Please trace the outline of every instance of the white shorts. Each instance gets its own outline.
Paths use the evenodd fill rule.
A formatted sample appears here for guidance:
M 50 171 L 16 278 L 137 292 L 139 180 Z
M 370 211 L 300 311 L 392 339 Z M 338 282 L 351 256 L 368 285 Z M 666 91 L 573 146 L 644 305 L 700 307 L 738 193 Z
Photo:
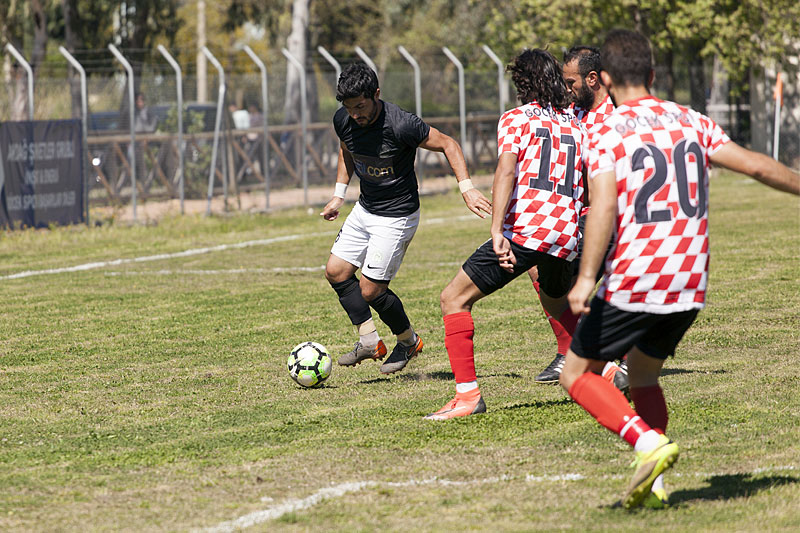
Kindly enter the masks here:
M 391 281 L 399 269 L 408 246 L 418 227 L 420 216 L 420 209 L 410 215 L 402 217 L 387 217 L 375 215 L 368 212 L 357 202 L 337 235 L 330 253 L 361 269 L 364 276 L 375 281 Z

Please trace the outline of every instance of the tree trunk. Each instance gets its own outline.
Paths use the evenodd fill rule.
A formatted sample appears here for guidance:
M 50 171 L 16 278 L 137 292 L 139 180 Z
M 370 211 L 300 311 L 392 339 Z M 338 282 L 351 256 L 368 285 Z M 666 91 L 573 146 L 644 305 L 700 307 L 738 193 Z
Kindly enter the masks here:
M 74 18 L 76 11 L 75 0 L 62 0 L 61 2 L 65 28 L 65 48 L 73 55 L 77 44 L 77 37 L 74 28 Z M 79 73 L 74 69 L 70 68 L 68 72 L 71 96 L 71 100 L 72 118 L 81 118 L 81 93 Z
M 675 87 L 674 64 L 674 55 L 671 49 L 665 53 L 666 78 L 665 83 L 667 95 L 667 99 L 671 101 L 675 101 Z
M 31 0 L 31 12 L 33 24 L 34 35 L 33 50 L 30 62 L 31 66 L 34 71 L 34 78 L 37 77 L 38 71 L 43 62 L 45 57 L 48 37 L 47 30 L 47 18 L 44 6 L 42 0 Z
M 691 107 L 697 111 L 707 115 L 706 104 L 706 80 L 703 61 L 699 54 L 699 47 L 690 45 L 688 51 L 690 58 L 688 71 L 690 88 Z
M 309 19 L 310 0 L 293 0 L 291 31 L 287 39 L 287 49 L 300 63 L 305 69 L 306 61 L 307 39 L 307 31 Z M 299 124 L 301 120 L 301 93 L 300 74 L 295 66 L 287 60 L 286 85 L 284 116 L 283 124 Z M 289 159 L 294 161 L 297 169 L 301 166 L 301 157 L 300 142 L 295 142 L 301 137 L 298 135 L 284 135 L 281 140 L 282 149 Z
M 311 0 L 292 0 L 292 18 L 291 31 L 287 39 L 287 50 L 305 66 L 306 62 L 307 36 L 307 31 L 309 19 L 309 13 Z M 286 79 L 286 92 L 284 114 L 284 124 L 300 123 L 300 75 L 292 64 L 287 64 Z
M 205 0 L 197 0 L 197 30 L 198 34 L 197 49 L 197 102 L 207 102 L 208 98 L 207 93 L 207 58 L 202 52 L 202 48 L 206 46 L 206 5 Z

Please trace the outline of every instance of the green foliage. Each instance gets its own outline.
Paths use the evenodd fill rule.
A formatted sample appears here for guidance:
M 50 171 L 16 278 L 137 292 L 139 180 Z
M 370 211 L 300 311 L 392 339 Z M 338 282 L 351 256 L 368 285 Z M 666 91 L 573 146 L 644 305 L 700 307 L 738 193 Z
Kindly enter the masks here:
M 606 31 L 616 26 L 643 31 L 652 41 L 660 64 L 664 65 L 670 56 L 682 56 L 684 62 L 697 52 L 704 58 L 717 56 L 734 80 L 745 80 L 750 67 L 776 63 L 785 68 L 792 68 L 786 57 L 797 53 L 800 39 L 800 3 L 793 0 L 746 0 L 742 2 L 730 0 L 700 0 L 696 2 L 676 0 L 636 0 L 592 1 L 568 0 L 549 2 L 542 0 L 522 0 L 510 6 L 502 4 L 494 8 L 488 27 L 499 48 L 510 54 L 524 47 L 568 47 L 578 43 L 600 44 Z

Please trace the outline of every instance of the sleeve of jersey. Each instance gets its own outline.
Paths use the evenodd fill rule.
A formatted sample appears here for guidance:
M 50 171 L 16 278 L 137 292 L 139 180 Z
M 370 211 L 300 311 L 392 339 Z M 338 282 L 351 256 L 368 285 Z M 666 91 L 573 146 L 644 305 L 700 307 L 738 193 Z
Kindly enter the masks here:
M 417 116 L 411 113 L 407 113 L 404 118 L 400 126 L 399 131 L 401 141 L 411 147 L 416 148 L 427 139 L 430 133 L 430 126 Z
M 603 126 L 599 128 L 593 128 L 589 138 L 587 154 L 589 177 L 593 178 L 601 174 L 615 170 L 616 155 L 612 142 L 611 130 Z
M 342 108 L 340 108 L 334 115 L 332 120 L 334 129 L 337 136 L 341 139 L 342 135 L 342 125 L 341 114 Z
M 712 119 L 704 115 L 701 115 L 701 121 L 704 127 L 704 138 L 709 156 L 714 154 L 723 146 L 730 141 L 730 139 L 721 127 Z
M 522 143 L 522 138 L 525 134 L 525 129 L 524 125 L 528 123 L 525 115 L 521 113 L 518 114 L 509 112 L 501 116 L 497 129 L 498 143 L 498 157 L 504 153 L 508 153 L 519 154 Z

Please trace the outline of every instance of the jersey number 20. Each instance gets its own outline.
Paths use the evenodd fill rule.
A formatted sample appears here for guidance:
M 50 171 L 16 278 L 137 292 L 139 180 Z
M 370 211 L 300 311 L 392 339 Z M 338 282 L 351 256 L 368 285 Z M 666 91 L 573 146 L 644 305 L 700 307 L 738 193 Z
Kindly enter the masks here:
M 700 147 L 695 140 L 687 144 L 687 139 L 682 139 L 673 148 L 673 161 L 681 211 L 688 217 L 695 217 L 700 218 L 706 213 L 706 168 L 704 164 L 704 157 Z M 648 157 L 652 159 L 654 164 L 654 171 L 652 177 L 643 184 L 634 199 L 635 217 L 637 223 L 642 224 L 672 220 L 672 212 L 668 209 L 648 211 L 648 204 L 650 198 L 662 188 L 668 176 L 668 167 L 667 158 L 663 151 L 653 144 L 648 143 L 634 152 L 632 159 L 632 171 L 645 170 L 644 160 Z M 687 157 L 690 154 L 694 156 L 698 176 L 696 204 L 692 204 L 687 174 Z

